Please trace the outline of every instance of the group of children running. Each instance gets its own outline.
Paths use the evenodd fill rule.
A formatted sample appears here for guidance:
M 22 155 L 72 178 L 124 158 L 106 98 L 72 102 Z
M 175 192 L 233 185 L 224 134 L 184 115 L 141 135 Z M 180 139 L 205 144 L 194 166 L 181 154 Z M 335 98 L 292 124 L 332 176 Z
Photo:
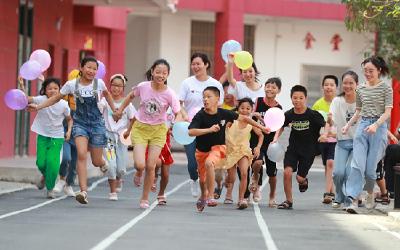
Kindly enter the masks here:
M 300 85 L 293 86 L 290 92 L 293 108 L 285 112 L 285 122 L 280 130 L 273 132 L 264 124 L 264 116 L 269 108 L 282 108 L 276 99 L 282 87 L 280 78 L 270 78 L 263 85 L 257 78 L 259 73 L 254 63 L 249 69 L 241 70 L 242 81 L 233 78 L 233 55 L 229 55 L 226 72 L 219 82 L 207 74 L 210 62 L 205 54 L 195 52 L 191 59 L 192 76 L 183 81 L 178 97 L 166 83 L 170 72 L 170 65 L 165 59 L 156 60 L 146 74 L 147 81 L 137 84 L 125 97 L 124 89 L 128 80 L 123 74 L 116 74 L 110 77 L 110 92 L 102 80 L 95 78 L 98 66 L 97 60 L 89 56 L 81 61 L 79 74 L 61 87 L 60 80 L 51 77 L 44 81 L 39 96 L 29 98 L 29 110 L 38 112 L 31 129 L 38 134 L 37 145 L 37 165 L 42 175 L 38 188 L 46 186 L 48 198 L 52 198 L 62 189 L 82 204 L 88 204 L 87 181 L 87 152 L 89 151 L 93 165 L 107 174 L 110 188 L 109 200 L 118 200 L 117 193 L 121 191 L 127 163 L 127 147 L 121 139 L 131 137 L 135 165 L 134 184 L 141 187 L 144 174 L 143 190 L 139 205 L 143 209 L 149 208 L 149 193 L 157 191 L 157 176 L 161 169 L 161 178 L 157 198 L 159 206 L 168 203 L 164 193 L 169 179 L 169 169 L 173 162 L 170 142 L 171 138 L 170 125 L 175 121 L 189 121 L 189 135 L 196 137 L 194 142 L 185 146 L 192 195 L 197 198 L 196 207 L 201 212 L 207 206 L 216 206 L 223 187 L 227 189 L 224 204 L 233 204 L 232 192 L 237 173 L 240 180 L 237 209 L 247 209 L 251 193 L 254 202 L 260 202 L 263 168 L 265 163 L 270 189 L 268 205 L 280 209 L 293 209 L 292 174 L 297 171 L 296 179 L 300 193 L 307 191 L 309 184 L 308 173 L 314 161 L 315 156 L 321 153 L 325 168 L 326 188 L 322 201 L 336 208 L 342 207 L 350 213 L 356 213 L 359 197 L 363 189 L 367 190 L 367 209 L 374 206 L 374 187 L 378 162 L 383 158 L 389 135 L 394 138 L 388 130 L 387 123 L 392 106 L 392 88 L 380 79 L 389 72 L 386 64 L 381 57 L 370 57 L 362 62 L 366 83 L 358 85 L 358 75 L 352 71 L 345 72 L 342 77 L 342 93 L 336 97 L 338 79 L 332 75 L 325 76 L 322 83 L 324 96 L 314 104 L 312 108 L 307 108 L 307 89 Z M 283 161 L 283 181 L 285 200 L 279 204 L 276 200 L 277 172 L 276 162 L 271 161 L 267 155 L 269 145 L 277 142 L 285 127 L 290 127 L 289 143 Z M 73 140 L 80 191 L 75 194 L 69 188 L 72 182 L 65 183 L 65 170 L 56 186 L 60 165 L 60 152 L 64 142 Z M 130 102 L 135 98 L 141 99 L 137 111 Z M 68 102 L 68 96 L 73 96 L 74 107 Z M 320 111 L 327 113 L 326 120 Z M 71 160 L 69 167 L 74 168 Z

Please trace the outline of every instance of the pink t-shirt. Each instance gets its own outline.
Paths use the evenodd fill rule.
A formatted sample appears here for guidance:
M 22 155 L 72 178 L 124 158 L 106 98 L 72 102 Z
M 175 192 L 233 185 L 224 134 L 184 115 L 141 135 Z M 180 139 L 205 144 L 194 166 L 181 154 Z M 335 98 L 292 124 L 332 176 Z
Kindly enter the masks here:
M 178 99 L 176 95 L 172 89 L 168 87 L 165 91 L 159 92 L 152 89 L 150 81 L 140 83 L 132 89 L 135 96 L 140 96 L 140 103 L 138 111 L 136 115 L 136 119 L 141 122 L 146 124 L 155 125 L 162 124 L 167 121 L 167 111 L 170 106 L 174 114 L 180 111 L 180 104 Z

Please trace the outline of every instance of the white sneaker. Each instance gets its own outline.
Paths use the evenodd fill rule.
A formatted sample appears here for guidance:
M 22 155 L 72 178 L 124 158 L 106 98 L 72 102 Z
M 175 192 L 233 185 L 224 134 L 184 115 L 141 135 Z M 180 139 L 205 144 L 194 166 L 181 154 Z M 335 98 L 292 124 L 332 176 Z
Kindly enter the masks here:
M 190 185 L 192 196 L 196 198 L 199 196 L 199 189 L 198 184 L 199 186 L 198 180 L 194 181 L 195 180 L 190 180 Z
M 374 209 L 376 206 L 374 198 L 374 194 L 368 194 L 366 200 L 366 205 L 365 205 L 367 209 Z
M 117 201 L 118 200 L 118 196 L 117 193 L 109 193 L 109 200 L 113 201 Z
M 332 202 L 332 208 L 337 209 L 341 208 L 341 203 L 337 202 Z
M 62 179 L 58 180 L 58 181 L 53 189 L 54 192 L 59 193 L 62 191 L 66 184 L 67 183 L 63 180 Z
M 75 193 L 72 188 L 72 187 L 67 185 L 65 186 L 64 187 L 64 192 L 67 196 L 71 197 L 75 197 Z
M 55 199 L 56 198 L 56 194 L 55 194 L 54 190 L 48 190 L 47 193 L 47 198 L 50 199 Z

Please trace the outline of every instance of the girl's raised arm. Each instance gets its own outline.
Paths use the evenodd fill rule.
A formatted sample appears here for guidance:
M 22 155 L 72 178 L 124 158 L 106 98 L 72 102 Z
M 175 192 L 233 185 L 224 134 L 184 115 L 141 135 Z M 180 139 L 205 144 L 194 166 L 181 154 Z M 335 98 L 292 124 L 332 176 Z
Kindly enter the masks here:
M 228 55 L 228 60 L 226 68 L 226 76 L 228 81 L 233 88 L 237 87 L 236 86 L 236 80 L 233 75 L 233 60 L 234 56 L 232 53 Z

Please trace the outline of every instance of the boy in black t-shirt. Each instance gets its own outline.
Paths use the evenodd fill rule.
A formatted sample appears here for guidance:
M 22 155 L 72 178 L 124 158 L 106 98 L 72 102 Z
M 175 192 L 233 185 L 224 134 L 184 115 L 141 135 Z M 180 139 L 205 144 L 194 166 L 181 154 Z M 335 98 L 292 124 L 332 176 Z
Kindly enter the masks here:
M 305 87 L 300 85 L 295 85 L 291 90 L 291 96 L 293 108 L 285 112 L 285 120 L 284 127 L 289 126 L 291 127 L 291 131 L 289 139 L 289 144 L 284 159 L 284 189 L 286 197 L 285 201 L 278 205 L 278 209 L 291 209 L 293 205 L 292 188 L 292 174 L 297 171 L 296 179 L 299 184 L 299 192 L 305 192 L 308 188 L 308 182 L 307 175 L 312 165 L 317 152 L 319 133 L 321 128 L 325 126 L 325 122 L 323 116 L 318 112 L 310 109 L 306 106 L 307 96 L 307 91 Z M 283 127 L 281 130 L 275 135 L 273 143 L 277 141 L 279 136 L 283 131 Z
M 270 191 L 269 198 L 269 207 L 273 207 L 276 206 L 275 195 L 276 197 L 276 185 L 277 181 L 276 178 L 277 172 L 276 163 L 269 160 L 267 156 L 267 150 L 269 145 L 273 140 L 276 132 L 272 132 L 269 134 L 264 136 L 264 140 L 262 146 L 257 148 L 258 141 L 258 137 L 253 131 L 251 134 L 250 144 L 253 151 L 259 150 L 260 152 L 259 157 L 254 159 L 253 160 L 251 167 L 253 171 L 251 182 L 249 186 L 250 190 L 253 194 L 253 199 L 255 202 L 259 202 L 261 198 L 260 186 L 262 186 L 262 179 L 263 175 L 262 166 L 265 162 L 266 166 L 266 172 L 269 178 Z M 256 99 L 255 108 L 254 110 L 259 122 L 264 126 L 264 117 L 267 110 L 274 107 L 282 109 L 282 106 L 276 101 L 276 97 L 280 92 L 282 84 L 279 78 L 274 77 L 267 80 L 265 84 L 265 97 L 260 97 Z M 244 198 L 249 197 L 248 189 Z
M 207 87 L 203 92 L 203 98 L 204 108 L 199 111 L 194 117 L 189 127 L 189 136 L 196 136 L 196 158 L 198 165 L 198 170 L 200 182 L 201 196 L 197 202 L 196 205 L 199 212 L 203 211 L 205 205 L 212 206 L 216 206 L 217 202 L 213 197 L 215 178 L 214 167 L 221 159 L 225 157 L 225 128 L 231 124 L 235 120 L 241 120 L 251 125 L 261 129 L 266 133 L 269 133 L 269 129 L 262 126 L 248 117 L 240 115 L 232 111 L 218 108 L 218 103 L 220 96 L 220 91 L 215 87 Z

